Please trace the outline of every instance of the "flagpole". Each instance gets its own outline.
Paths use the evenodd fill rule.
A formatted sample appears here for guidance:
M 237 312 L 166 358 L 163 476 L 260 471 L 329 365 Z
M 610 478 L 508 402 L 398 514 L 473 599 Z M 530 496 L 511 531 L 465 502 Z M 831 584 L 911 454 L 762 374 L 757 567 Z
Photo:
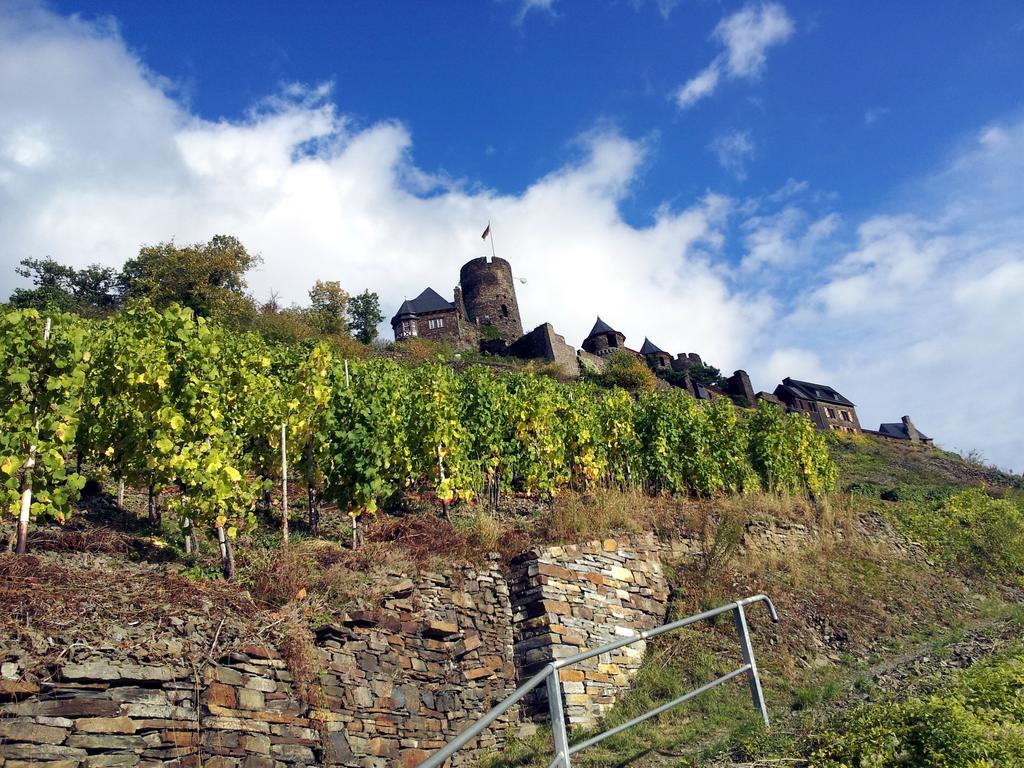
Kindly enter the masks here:
M 492 247 L 492 259 L 496 257 L 494 243 L 493 229 L 491 227 L 490 220 L 488 223 L 489 237 L 490 243 Z

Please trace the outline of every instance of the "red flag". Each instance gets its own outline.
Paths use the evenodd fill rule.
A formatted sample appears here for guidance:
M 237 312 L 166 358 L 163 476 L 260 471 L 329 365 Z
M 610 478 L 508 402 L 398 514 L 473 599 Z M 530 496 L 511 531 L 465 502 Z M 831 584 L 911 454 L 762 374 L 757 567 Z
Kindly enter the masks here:
M 488 224 L 486 228 L 482 234 L 482 239 L 486 240 L 488 236 L 489 236 L 491 231 L 490 224 Z

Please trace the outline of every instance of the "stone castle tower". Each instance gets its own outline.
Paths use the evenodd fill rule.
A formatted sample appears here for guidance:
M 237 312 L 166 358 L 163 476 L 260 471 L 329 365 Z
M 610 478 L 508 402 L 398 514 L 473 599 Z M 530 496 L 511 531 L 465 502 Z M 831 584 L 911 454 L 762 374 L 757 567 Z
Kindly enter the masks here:
M 480 325 L 493 325 L 507 342 L 525 335 L 523 329 L 514 286 L 514 280 L 510 263 L 498 257 L 478 257 L 464 264 L 460 271 L 460 291 L 456 295 L 456 305 L 461 304 L 467 320 Z

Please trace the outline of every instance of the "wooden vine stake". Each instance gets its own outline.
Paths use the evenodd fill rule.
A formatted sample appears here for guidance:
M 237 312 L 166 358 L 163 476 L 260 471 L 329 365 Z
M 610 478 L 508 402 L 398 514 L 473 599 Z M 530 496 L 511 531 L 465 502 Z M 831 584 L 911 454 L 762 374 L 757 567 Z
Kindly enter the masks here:
M 289 519 L 288 496 L 288 480 L 286 448 L 287 444 L 286 423 L 281 423 L 281 464 L 282 486 L 282 513 L 281 528 L 282 542 L 287 543 L 289 539 Z
M 27 549 L 27 539 L 30 516 L 32 496 L 32 475 L 35 462 L 36 444 L 32 443 L 29 447 L 28 456 L 24 466 L 22 485 L 21 503 L 16 536 L 16 552 L 21 555 L 25 554 Z M 51 327 L 51 320 L 48 316 L 45 321 L 44 332 L 44 347 L 49 342 Z M 38 440 L 39 418 L 37 413 L 34 425 L 37 440 Z

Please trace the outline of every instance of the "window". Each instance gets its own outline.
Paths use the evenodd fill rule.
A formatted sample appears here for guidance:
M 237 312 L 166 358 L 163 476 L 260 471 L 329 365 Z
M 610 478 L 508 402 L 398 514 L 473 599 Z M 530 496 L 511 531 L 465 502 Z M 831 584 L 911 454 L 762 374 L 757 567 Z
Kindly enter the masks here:
M 509 316 L 509 313 L 508 308 L 506 304 L 502 304 L 501 307 L 501 315 L 506 318 L 510 317 Z
M 836 413 L 834 409 L 826 407 L 826 412 L 829 418 L 831 419 L 835 419 L 836 417 Z
M 840 412 L 843 419 L 843 420 L 847 421 L 851 421 L 850 413 L 844 410 Z
M 434 318 L 428 320 L 428 328 L 432 330 L 442 328 L 444 327 L 444 318 Z
M 406 320 L 402 322 L 402 336 L 417 336 L 417 327 L 415 321 Z

